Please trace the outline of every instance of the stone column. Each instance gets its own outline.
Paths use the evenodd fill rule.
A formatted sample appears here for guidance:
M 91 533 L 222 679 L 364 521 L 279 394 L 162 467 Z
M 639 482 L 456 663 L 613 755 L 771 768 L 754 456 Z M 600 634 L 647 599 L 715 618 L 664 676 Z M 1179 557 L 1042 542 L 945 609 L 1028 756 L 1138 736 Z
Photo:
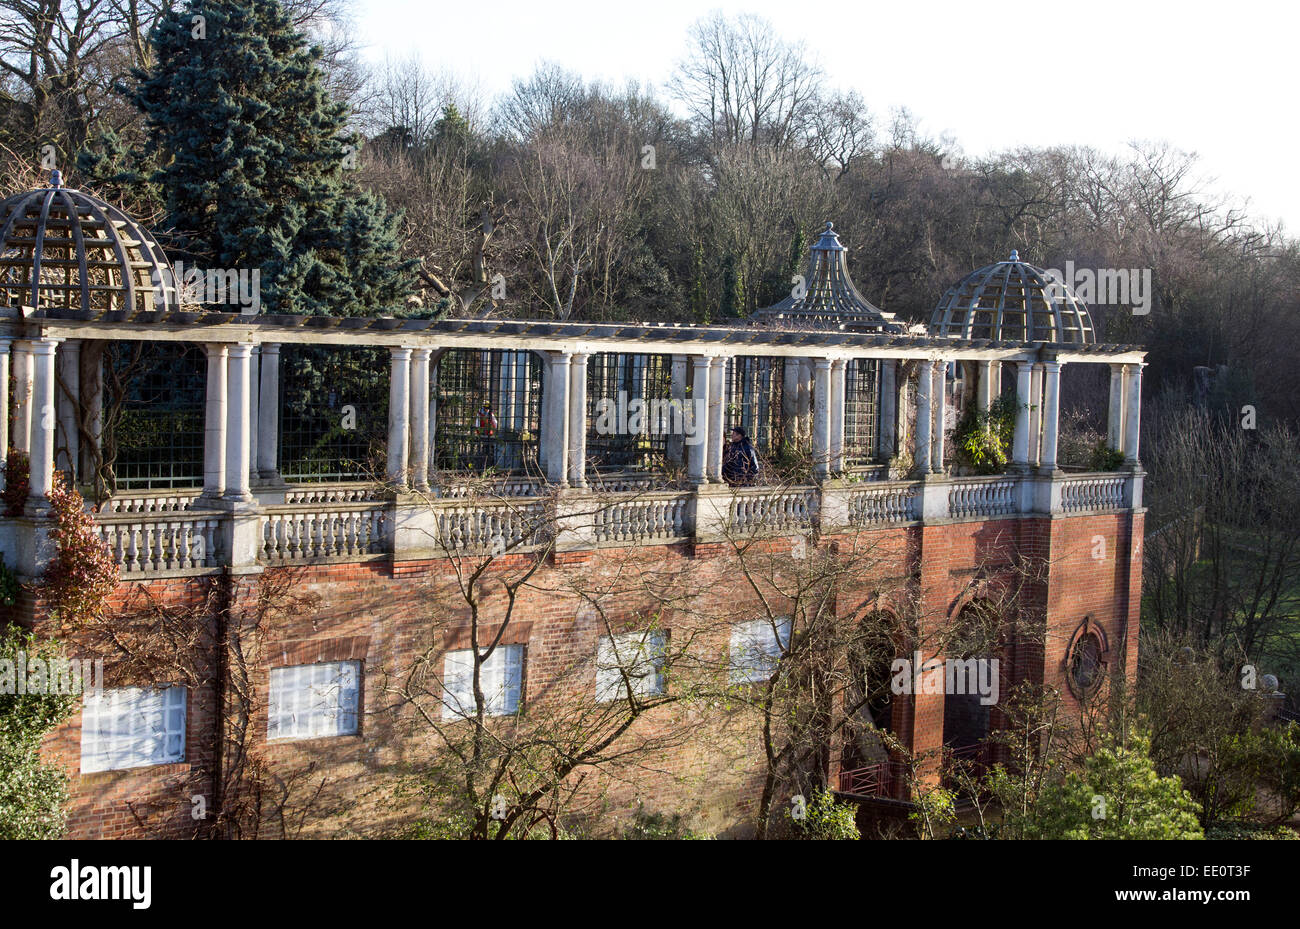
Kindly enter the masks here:
M 56 421 L 55 408 L 55 364 L 58 339 L 42 338 L 30 342 L 30 358 L 32 374 L 30 480 L 27 507 L 27 515 L 42 516 L 50 511 L 48 497 L 52 489 L 54 462 Z
M 230 344 L 228 355 L 226 461 L 226 489 L 223 499 L 237 503 L 252 503 L 253 499 L 250 490 L 250 452 L 252 421 L 251 397 L 251 362 L 253 345 L 249 343 Z
M 844 470 L 845 403 L 846 395 L 846 375 L 847 361 L 843 359 L 834 359 L 831 368 L 829 402 L 829 421 L 830 427 L 829 450 L 829 472 L 834 475 L 841 474 Z
M 1040 469 L 1051 473 L 1057 469 L 1057 454 L 1059 427 L 1059 388 L 1061 364 L 1053 361 L 1044 363 L 1043 436 Z
M 708 478 L 714 482 L 721 482 L 723 450 L 726 440 L 725 429 L 725 381 L 726 367 L 728 359 L 724 357 L 715 357 L 710 360 L 709 370 L 708 417 Z
M 682 406 L 684 416 L 689 365 L 687 355 L 673 354 L 671 360 L 670 400 Z M 679 464 L 685 464 L 685 451 L 684 436 L 674 431 L 667 436 L 666 455 L 668 461 Z
M 926 359 L 921 361 L 918 368 L 914 446 L 914 465 L 917 473 L 923 476 L 930 473 L 932 469 L 932 427 L 933 423 L 932 400 L 934 376 L 933 371 L 935 364 L 933 360 Z
M 572 355 L 569 380 L 568 427 L 568 473 L 570 485 L 576 488 L 585 488 L 586 449 L 587 435 L 587 364 L 590 353 L 578 352 Z
M 932 436 L 933 446 L 933 453 L 931 467 L 933 472 L 944 473 L 945 434 L 947 415 L 947 361 L 939 360 L 934 363 L 934 387 L 931 400 L 935 413 L 935 419 Z
M 250 417 L 249 462 L 250 481 L 259 476 L 259 460 L 260 406 L 260 358 L 261 350 L 259 345 L 254 345 L 249 363 L 250 379 L 249 395 Z
M 878 432 L 878 456 L 886 461 L 891 459 L 897 454 L 897 411 L 898 407 L 897 372 L 898 362 L 894 359 L 885 359 L 880 362 L 880 373 L 881 381 Z
M 546 421 L 543 425 L 543 440 L 545 444 L 545 458 L 547 479 L 550 483 L 563 486 L 567 484 L 568 464 L 568 443 L 570 370 L 571 352 L 552 352 L 546 391 Z
M 709 389 L 709 370 L 711 359 L 706 356 L 695 355 L 690 357 L 692 368 L 692 393 L 690 410 L 694 430 L 693 443 L 687 446 L 688 466 L 688 478 L 692 484 L 704 484 L 708 482 L 707 469 L 707 457 L 710 444 L 709 437 L 710 428 L 708 403 Z
M 431 353 L 430 372 L 429 376 L 430 384 L 430 395 L 428 403 L 428 430 L 429 434 L 428 451 L 428 465 L 426 479 L 429 486 L 433 486 L 438 466 L 436 457 L 437 437 L 437 414 L 438 406 L 437 402 L 438 390 L 439 366 L 437 362 L 433 360 Z
M 264 343 L 261 347 L 259 379 L 258 432 L 256 461 L 259 477 L 265 481 L 278 481 L 279 379 L 280 354 L 281 346 L 276 343 Z
M 215 501 L 225 493 L 227 426 L 228 345 L 223 343 L 210 343 L 205 346 L 208 365 L 205 404 L 204 488 L 202 496 L 208 501 Z
M 56 364 L 59 382 L 56 388 L 57 427 L 56 442 L 56 468 L 63 470 L 67 473 L 73 486 L 78 483 L 78 465 L 80 461 L 80 433 L 78 422 L 80 407 L 80 341 L 75 339 L 64 342 L 57 351 Z
M 1028 469 L 1030 436 L 1030 416 L 1029 405 L 1033 402 L 1031 394 L 1033 363 L 1026 361 L 1017 362 L 1017 406 L 1012 455 L 1012 466 L 1018 470 Z
M 28 340 L 18 340 L 13 343 L 14 394 L 14 425 L 13 448 L 19 452 L 30 453 L 31 447 L 32 405 L 32 342 Z
M 1124 364 L 1110 363 L 1110 375 L 1107 443 L 1112 450 L 1123 451 L 1125 397 Z
M 815 384 L 813 394 L 813 415 L 812 446 L 814 477 L 819 480 L 823 480 L 829 475 L 830 465 L 831 427 L 831 360 L 827 358 L 818 358 L 814 360 L 815 366 Z
M 390 380 L 389 427 L 386 476 L 389 481 L 395 484 L 399 492 L 407 490 L 407 472 L 409 468 L 408 439 L 410 420 L 410 364 L 412 351 L 411 347 L 390 347 Z
M 812 376 L 809 359 L 792 359 L 791 363 L 795 366 L 798 382 L 796 399 L 797 443 L 805 448 L 811 434 L 810 423 L 812 401 L 810 387 Z
M 1040 460 L 1041 435 L 1042 431 L 1043 366 L 1041 363 L 1035 363 L 1032 368 L 1030 393 L 1031 397 L 1028 456 L 1028 463 L 1032 466 L 1036 466 Z
M 993 393 L 991 388 L 992 370 L 992 362 L 981 360 L 978 364 L 978 383 L 975 396 L 977 409 L 981 412 L 987 413 L 993 400 Z
M 7 465 L 10 438 L 9 429 L 10 395 L 9 385 L 10 373 L 10 350 L 12 339 L 0 337 L 0 492 L 7 486 L 5 472 Z
M 414 484 L 417 490 L 425 491 L 429 489 L 428 473 L 429 469 L 430 359 L 432 349 L 425 347 L 413 349 L 410 405 L 413 418 L 410 447 L 411 463 Z
M 793 358 L 785 358 L 782 365 L 783 373 L 782 381 L 781 414 L 782 432 L 784 440 L 794 447 L 798 445 L 799 426 L 798 422 L 799 382 L 802 367 L 798 360 Z
M 1125 464 L 1136 471 L 1140 466 L 1139 449 L 1142 363 L 1125 365 L 1126 383 L 1125 387 L 1126 401 L 1124 440 Z

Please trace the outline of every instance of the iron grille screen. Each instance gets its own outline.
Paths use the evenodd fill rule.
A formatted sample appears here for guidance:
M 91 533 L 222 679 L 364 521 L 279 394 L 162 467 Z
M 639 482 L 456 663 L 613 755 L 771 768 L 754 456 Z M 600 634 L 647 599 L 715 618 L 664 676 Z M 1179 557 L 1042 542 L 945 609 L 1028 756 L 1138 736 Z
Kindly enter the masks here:
M 279 458 L 281 475 L 288 481 L 362 480 L 383 474 L 387 442 L 390 353 L 384 348 L 349 348 L 286 344 L 282 349 L 280 368 L 281 401 Z
M 540 360 L 533 352 L 517 351 L 455 349 L 447 351 L 437 362 L 434 458 L 439 470 L 520 472 L 536 471 L 542 397 L 542 373 Z M 496 428 L 483 413 L 485 404 L 490 404 Z
M 649 470 L 663 468 L 666 458 L 668 434 L 652 423 L 650 403 L 669 400 L 671 396 L 671 356 L 628 353 L 596 353 L 587 362 L 587 446 L 588 466 L 596 470 L 628 468 Z M 642 401 L 641 429 L 633 433 L 630 427 L 634 424 L 625 407 L 634 399 Z M 606 416 L 602 418 L 599 412 L 602 399 L 610 403 Z
M 105 464 L 110 471 L 109 487 L 158 489 L 202 486 L 204 455 L 204 410 L 206 386 L 206 355 L 200 346 L 161 342 L 110 342 L 104 356 L 106 405 L 104 431 Z M 113 397 L 121 397 L 120 409 L 113 413 Z
M 784 378 L 784 359 L 752 356 L 730 358 L 727 364 L 725 414 L 725 429 L 728 434 L 736 426 L 743 428 L 757 451 L 762 455 L 772 457 L 780 451 L 783 436 L 781 416 Z
M 875 460 L 877 430 L 880 362 L 873 360 L 849 360 L 845 373 L 845 428 L 844 451 L 846 468 Z

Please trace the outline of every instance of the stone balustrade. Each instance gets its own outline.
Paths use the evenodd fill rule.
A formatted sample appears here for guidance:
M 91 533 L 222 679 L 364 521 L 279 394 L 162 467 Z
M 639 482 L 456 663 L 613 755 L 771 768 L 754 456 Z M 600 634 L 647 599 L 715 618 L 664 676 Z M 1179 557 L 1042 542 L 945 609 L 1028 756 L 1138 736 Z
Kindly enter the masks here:
M 688 490 L 565 490 L 556 495 L 551 487 L 524 481 L 498 482 L 493 489 L 516 492 L 514 496 L 479 494 L 394 497 L 377 484 L 302 486 L 258 493 L 263 502 L 243 511 L 192 508 L 198 493 L 127 494 L 109 501 L 95 516 L 99 532 L 128 578 L 168 572 L 202 573 L 250 558 L 246 566 L 348 561 L 388 557 L 403 560 L 536 549 L 553 540 L 558 550 L 715 540 L 744 535 L 882 528 L 922 523 L 1054 514 L 1064 516 L 1126 511 L 1141 508 L 1142 472 L 1083 473 L 1033 473 L 904 481 L 830 482 L 817 486 L 730 488 L 712 483 Z
M 123 576 L 154 575 L 167 572 L 200 572 L 221 566 L 223 520 L 226 514 L 219 512 L 193 511 L 156 511 L 147 515 L 135 513 L 100 515 L 96 521 L 99 535 L 115 558 Z

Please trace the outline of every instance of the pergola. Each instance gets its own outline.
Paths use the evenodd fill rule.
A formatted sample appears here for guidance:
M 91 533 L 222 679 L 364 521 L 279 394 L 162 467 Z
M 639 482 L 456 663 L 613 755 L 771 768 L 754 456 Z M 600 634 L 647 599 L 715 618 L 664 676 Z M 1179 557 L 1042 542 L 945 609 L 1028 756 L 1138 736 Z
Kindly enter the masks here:
M 735 327 L 475 319 L 344 318 L 189 311 L 177 306 L 170 267 L 148 233 L 87 194 L 58 186 L 46 187 L 0 203 L 0 291 L 7 297 L 0 323 L 0 384 L 9 384 L 12 359 L 14 393 L 0 390 L 0 443 L 31 455 L 27 522 L 45 519 L 55 463 L 74 474 L 86 469 L 79 442 L 101 442 L 102 367 L 84 364 L 81 347 L 124 341 L 200 345 L 206 355 L 202 490 L 115 494 L 99 519 L 126 572 L 204 571 L 226 565 L 363 556 L 418 557 L 451 545 L 482 545 L 525 532 L 512 497 L 568 500 L 599 492 L 641 495 L 615 501 L 623 509 L 566 526 L 569 546 L 709 537 L 733 531 L 783 530 L 1141 507 L 1139 424 L 1142 349 L 1095 343 L 1086 307 L 1016 257 L 979 270 L 944 295 L 929 334 L 910 332 L 862 298 L 848 277 L 844 250 L 829 224 L 813 250 L 803 291 Z M 284 346 L 387 349 L 389 358 L 386 480 L 371 489 L 289 486 L 279 474 L 280 360 Z M 438 359 L 456 350 L 539 358 L 542 368 L 538 479 L 502 479 L 495 486 L 496 501 L 471 511 L 439 465 L 439 433 L 432 385 Z M 668 358 L 669 399 L 698 403 L 693 443 L 670 440 L 670 454 L 683 456 L 688 489 L 659 490 L 652 477 L 615 486 L 588 471 L 589 365 L 599 356 Z M 752 388 L 749 398 L 808 442 L 813 478 L 808 486 L 729 488 L 721 477 L 729 375 L 756 358 L 771 382 L 780 363 L 781 400 Z M 1009 474 L 974 479 L 945 472 L 943 412 L 950 367 L 976 371 L 975 403 L 986 410 L 1001 391 L 1004 365 L 1013 370 L 1018 409 Z M 1065 364 L 1108 364 L 1110 368 L 1109 443 L 1126 456 L 1123 474 L 1065 475 L 1058 466 L 1060 375 Z M 877 459 L 886 462 L 909 445 L 911 474 L 872 473 L 883 480 L 847 483 L 846 405 L 854 394 L 847 379 L 870 370 Z M 24 572 L 38 570 L 40 540 L 8 542 L 19 549 Z M 437 499 L 434 516 L 417 516 L 410 498 Z M 200 559 L 183 554 L 195 537 L 205 539 Z M 492 529 L 481 518 L 491 506 L 500 511 Z

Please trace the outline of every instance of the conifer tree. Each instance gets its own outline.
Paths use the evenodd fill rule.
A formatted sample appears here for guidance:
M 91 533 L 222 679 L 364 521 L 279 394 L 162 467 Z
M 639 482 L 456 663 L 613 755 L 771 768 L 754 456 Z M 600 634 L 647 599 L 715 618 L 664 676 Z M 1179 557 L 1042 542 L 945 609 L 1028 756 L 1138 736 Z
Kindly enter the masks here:
M 149 135 L 144 154 L 158 165 L 151 179 L 163 196 L 171 257 L 214 268 L 260 270 L 263 312 L 362 316 L 402 302 L 410 290 L 410 264 L 398 261 L 397 220 L 376 196 L 360 192 L 347 173 L 357 162 L 360 138 L 346 130 L 347 108 L 329 99 L 319 65 L 320 48 L 309 47 L 277 0 L 191 0 L 162 19 L 151 36 L 155 62 L 148 72 L 137 72 L 133 102 L 144 114 Z

